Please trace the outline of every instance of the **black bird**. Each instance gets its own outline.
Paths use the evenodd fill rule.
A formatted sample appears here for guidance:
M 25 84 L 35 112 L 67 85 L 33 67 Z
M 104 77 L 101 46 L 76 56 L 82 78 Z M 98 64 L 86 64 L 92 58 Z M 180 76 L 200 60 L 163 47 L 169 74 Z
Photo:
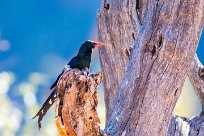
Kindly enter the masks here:
M 51 91 L 54 87 L 54 90 L 47 99 L 41 108 L 38 112 L 32 119 L 33 119 L 38 116 L 39 116 L 38 121 L 38 125 L 40 129 L 41 127 L 41 121 L 46 113 L 52 105 L 56 100 L 57 96 L 57 91 L 55 87 L 56 87 L 58 81 L 65 71 L 69 69 L 70 68 L 79 68 L 77 69 L 82 70 L 90 67 L 91 60 L 91 56 L 94 48 L 98 46 L 102 46 L 107 45 L 107 44 L 99 42 L 96 42 L 88 40 L 89 41 L 85 41 L 81 46 L 78 52 L 77 56 L 73 57 L 70 62 L 66 65 L 65 66 L 63 70 L 54 83 L 50 88 Z

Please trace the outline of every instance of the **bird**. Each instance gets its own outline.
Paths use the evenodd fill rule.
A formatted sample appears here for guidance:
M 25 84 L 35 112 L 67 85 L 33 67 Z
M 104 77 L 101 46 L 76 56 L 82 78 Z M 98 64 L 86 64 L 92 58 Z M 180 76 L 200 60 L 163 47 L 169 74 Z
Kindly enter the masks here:
M 79 50 L 77 55 L 70 60 L 68 64 L 65 65 L 62 71 L 57 78 L 55 82 L 51 85 L 50 90 L 54 89 L 42 106 L 35 116 L 31 119 L 37 118 L 35 117 L 39 116 L 38 120 L 38 124 L 39 130 L 41 127 L 41 122 L 43 118 L 49 109 L 53 104 L 56 101 L 57 97 L 57 91 L 56 87 L 58 82 L 60 78 L 67 70 L 71 68 L 72 69 L 76 68 L 80 70 L 84 70 L 89 69 L 91 61 L 91 56 L 95 47 L 108 45 L 108 44 L 100 42 L 90 41 L 92 40 L 88 40 L 83 43 L 82 44 Z

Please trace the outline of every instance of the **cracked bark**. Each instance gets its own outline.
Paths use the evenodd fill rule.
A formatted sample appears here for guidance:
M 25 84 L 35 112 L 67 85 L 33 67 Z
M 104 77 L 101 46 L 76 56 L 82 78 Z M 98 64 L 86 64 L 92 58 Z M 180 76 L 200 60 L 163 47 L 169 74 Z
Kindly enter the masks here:
M 99 84 L 102 80 L 102 75 L 101 73 L 97 74 L 89 74 L 88 71 L 82 71 L 75 69 L 70 69 L 62 75 L 57 85 L 57 102 L 55 116 L 56 124 L 58 131 L 58 135 L 61 136 L 96 136 L 100 135 L 99 120 L 96 110 L 96 107 L 98 102 L 96 97 L 97 89 Z
M 106 48 L 101 47 L 99 51 L 101 59 L 101 63 L 104 74 L 104 86 L 107 117 L 105 132 L 109 135 L 134 135 L 140 135 L 144 136 L 149 135 L 176 135 L 167 131 L 171 119 L 170 128 L 174 128 L 173 125 L 179 126 L 181 124 L 186 122 L 192 124 L 188 132 L 192 132 L 197 120 L 202 119 L 202 115 L 194 120 L 190 120 L 187 122 L 185 118 L 172 117 L 172 113 L 181 91 L 185 77 L 188 75 L 201 101 L 203 93 L 202 84 L 196 86 L 197 82 L 202 83 L 201 79 L 198 75 L 198 69 L 188 69 L 193 67 L 192 61 L 197 47 L 203 24 L 203 14 L 204 0 L 162 0 L 158 1 L 150 0 L 104 0 L 102 8 L 98 16 L 98 26 L 99 40 L 105 42 L 110 43 L 112 47 Z M 202 123 L 199 123 L 200 128 L 202 129 Z M 131 48 L 130 54 L 126 52 Z M 177 120 L 182 121 L 179 125 Z M 180 129 L 178 134 L 182 134 Z M 177 129 L 171 129 L 176 132 Z M 200 130 L 198 135 L 202 134 Z
M 201 114 L 198 116 L 191 118 L 193 119 L 188 119 L 184 117 L 173 116 L 170 123 L 168 131 L 168 136 L 181 136 L 179 135 L 186 136 L 203 136 L 204 134 L 204 121 L 203 110 L 202 110 Z M 197 56 L 198 55 L 195 55 L 191 64 L 190 71 L 189 69 L 188 76 L 193 86 L 195 91 L 203 106 L 204 102 L 204 81 L 203 76 L 204 72 L 203 70 L 203 66 L 200 62 Z
M 204 76 L 203 78 L 204 73 L 203 69 L 204 69 L 203 65 L 202 65 L 197 56 L 198 55 L 195 55 L 191 65 L 190 70 L 188 73 L 188 76 L 192 84 L 197 95 L 199 99 L 202 104 L 203 107 L 204 104 Z

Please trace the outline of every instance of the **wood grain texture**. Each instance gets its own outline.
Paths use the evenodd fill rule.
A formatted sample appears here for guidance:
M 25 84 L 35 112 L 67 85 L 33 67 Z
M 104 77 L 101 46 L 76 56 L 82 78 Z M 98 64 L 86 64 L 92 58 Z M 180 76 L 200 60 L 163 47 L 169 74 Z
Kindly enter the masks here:
M 204 134 L 204 116 L 202 115 L 195 117 L 191 119 L 186 119 L 188 118 L 175 116 L 171 119 L 169 130 L 168 128 L 168 136 L 203 136 Z
M 204 76 L 203 66 L 199 60 L 197 56 L 198 55 L 195 55 L 191 65 L 190 69 L 188 73 L 188 76 L 190 80 L 197 95 L 199 99 L 202 104 L 202 108 L 204 104 L 204 81 L 203 74 Z M 203 113 L 203 109 L 204 109 L 203 107 L 202 111 Z
M 203 14 L 204 0 L 162 0 L 158 1 L 152 0 L 145 1 L 139 0 L 135 1 L 131 0 L 104 0 L 101 10 L 98 16 L 98 26 L 99 40 L 113 45 L 108 48 L 100 48 L 101 63 L 104 74 L 104 80 L 105 97 L 107 112 L 107 119 L 105 131 L 108 135 L 121 135 L 122 133 L 128 136 L 136 135 L 147 136 L 167 135 L 168 124 L 172 116 L 172 112 L 180 94 L 185 77 L 188 72 L 196 50 L 203 24 Z
M 204 134 L 204 120 L 203 109 L 201 113 L 199 116 L 194 117 L 190 119 L 184 117 L 180 117 L 175 115 L 173 116 L 169 125 L 168 132 L 168 136 L 203 136 Z M 202 76 L 204 71 L 202 71 L 203 67 L 198 58 L 197 55 L 195 55 L 191 64 L 190 71 L 189 69 L 188 75 L 196 93 L 203 106 L 204 100 L 204 82 Z
M 96 107 L 98 103 L 96 96 L 97 91 L 99 83 L 102 81 L 102 77 L 101 73 L 99 74 L 91 74 L 87 72 L 89 71 L 82 71 L 75 69 L 71 69 L 64 73 L 60 79 L 57 85 L 57 90 L 58 90 L 57 94 L 56 119 L 56 123 L 58 130 L 58 134 L 61 136 L 96 136 L 100 135 L 99 120 L 96 110 Z

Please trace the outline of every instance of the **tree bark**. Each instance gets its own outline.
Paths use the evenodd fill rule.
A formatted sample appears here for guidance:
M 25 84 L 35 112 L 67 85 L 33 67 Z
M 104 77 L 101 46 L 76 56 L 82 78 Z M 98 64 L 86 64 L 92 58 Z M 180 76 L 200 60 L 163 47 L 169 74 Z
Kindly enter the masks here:
M 203 136 L 204 134 L 204 116 L 202 115 L 195 117 L 191 119 L 186 119 L 188 118 L 182 117 L 174 116 L 171 120 L 168 131 L 168 136 Z
M 58 135 L 61 136 L 96 136 L 100 135 L 99 120 L 96 110 L 96 107 L 98 102 L 96 96 L 98 85 L 102 80 L 102 76 L 100 72 L 100 74 L 89 74 L 88 71 L 81 71 L 77 69 L 70 69 L 63 74 L 59 81 L 57 85 L 57 101 L 55 117 L 56 121 L 56 125 L 58 130 Z
M 200 61 L 199 60 L 197 56 L 198 55 L 195 55 L 193 60 L 191 64 L 190 71 L 188 72 L 188 76 L 191 82 L 198 97 L 203 107 L 204 103 L 204 68 Z
M 203 136 L 204 134 L 204 121 L 203 108 L 202 111 L 200 115 L 192 118 L 193 119 L 188 119 L 184 117 L 173 116 L 169 125 L 168 134 L 168 136 L 181 136 L 179 135 L 186 136 Z M 203 66 L 200 62 L 197 57 L 197 55 L 195 55 L 189 71 L 188 73 L 188 77 L 189 77 L 192 84 L 196 93 L 202 104 L 202 107 L 204 102 L 204 100 L 203 102 L 204 90 L 204 81 L 203 74 L 204 76 Z
M 189 71 L 197 46 L 203 24 L 203 14 L 204 0 L 167 0 L 162 0 L 158 1 L 152 0 L 104 0 L 102 8 L 98 17 L 98 26 L 99 40 L 105 42 L 110 43 L 112 47 L 106 48 L 101 47 L 99 51 L 101 59 L 101 63 L 104 74 L 104 84 L 107 119 L 105 131 L 107 135 L 122 135 L 122 133 L 127 136 L 138 135 L 146 136 L 151 135 L 167 135 L 168 125 L 172 117 L 172 113 L 181 91 L 185 77 Z M 190 73 L 191 82 L 196 81 Z M 200 99 L 203 99 L 202 94 Z M 186 119 L 183 119 L 183 124 Z M 175 116 L 172 121 L 176 119 Z

